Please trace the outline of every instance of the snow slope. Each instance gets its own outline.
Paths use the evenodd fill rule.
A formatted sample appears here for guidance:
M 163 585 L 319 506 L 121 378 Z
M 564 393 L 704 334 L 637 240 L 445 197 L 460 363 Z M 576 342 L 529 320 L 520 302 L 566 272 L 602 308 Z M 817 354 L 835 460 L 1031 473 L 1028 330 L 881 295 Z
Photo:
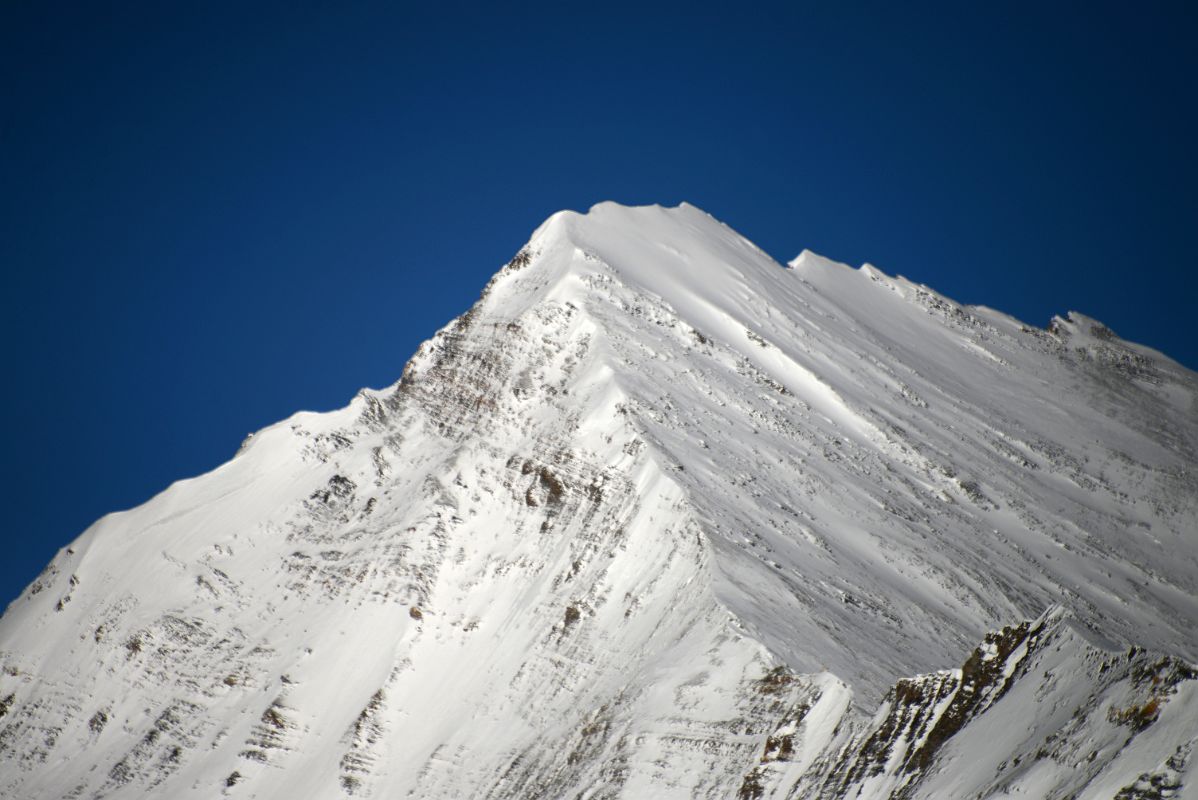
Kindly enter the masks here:
M 1076 313 L 1040 331 L 987 308 L 967 307 L 869 266 L 853 269 L 805 252 L 785 268 L 699 209 L 604 205 L 552 216 L 486 288 L 478 304 L 420 348 L 394 387 L 361 393 L 342 411 L 296 415 L 251 437 L 231 462 L 95 524 L 54 561 L 0 619 L 0 793 L 2 797 L 952 797 L 1198 797 L 1191 751 L 1198 740 L 1198 457 L 1196 375 Z

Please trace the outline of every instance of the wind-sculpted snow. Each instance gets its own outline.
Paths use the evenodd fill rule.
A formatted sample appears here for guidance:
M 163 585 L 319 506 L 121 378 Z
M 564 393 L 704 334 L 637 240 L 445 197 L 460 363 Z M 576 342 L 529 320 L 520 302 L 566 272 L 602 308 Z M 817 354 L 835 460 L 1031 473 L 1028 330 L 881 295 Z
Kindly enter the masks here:
M 1040 330 L 867 267 L 855 270 L 805 252 L 786 269 L 700 210 L 603 206 L 552 216 L 488 285 L 477 305 L 422 346 L 392 388 L 362 392 L 342 411 L 297 415 L 249 438 L 233 460 L 209 474 L 176 484 L 138 509 L 105 517 L 59 554 L 0 620 L 0 797 L 363 797 L 526 798 L 1167 797 L 1198 791 L 1191 754 L 1198 737 L 1194 660 L 1198 659 L 1198 384 L 1193 373 L 1075 313 Z

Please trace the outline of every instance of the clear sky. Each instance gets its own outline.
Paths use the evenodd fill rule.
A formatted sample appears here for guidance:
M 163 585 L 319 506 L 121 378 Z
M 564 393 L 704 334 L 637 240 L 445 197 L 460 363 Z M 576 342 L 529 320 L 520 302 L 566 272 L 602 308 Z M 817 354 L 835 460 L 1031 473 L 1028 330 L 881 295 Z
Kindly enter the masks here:
M 17 595 L 53 555 L 103 513 L 139 504 L 175 480 L 210 470 L 232 455 L 245 434 L 300 410 L 338 408 L 360 387 L 389 385 L 420 342 L 472 303 L 488 278 L 551 212 L 600 202 L 698 204 L 785 262 L 805 247 L 855 266 L 865 261 L 929 285 L 961 302 L 984 303 L 1038 325 L 1071 308 L 1101 319 L 1118 332 L 1198 368 L 1193 257 L 1198 220 L 1198 15 L 1193 4 L 905 3 L 447 4 L 449 3 L 11 3 L 0 6 L 0 254 L 4 356 L 4 510 L 0 606 Z

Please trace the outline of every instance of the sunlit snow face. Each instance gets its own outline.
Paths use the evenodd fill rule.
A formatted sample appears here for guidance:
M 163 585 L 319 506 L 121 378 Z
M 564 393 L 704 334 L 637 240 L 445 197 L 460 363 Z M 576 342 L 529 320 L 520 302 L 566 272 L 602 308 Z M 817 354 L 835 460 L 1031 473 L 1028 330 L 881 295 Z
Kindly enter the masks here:
M 587 214 L 555 214 L 486 288 L 478 304 L 424 345 L 391 388 L 361 391 L 342 411 L 299 414 L 254 434 L 228 464 L 95 525 L 59 556 L 0 622 L 0 755 L 15 766 L 0 773 L 0 795 L 170 791 L 171 796 L 264 791 L 272 795 L 573 796 L 593 789 L 614 797 L 807 796 L 835 786 L 834 796 L 989 796 L 1004 787 L 1040 797 L 1124 789 L 1142 774 L 1172 780 L 1189 766 L 1160 766 L 1197 733 L 1193 672 L 1183 661 L 1122 646 L 1127 641 L 1193 659 L 1196 485 L 1185 455 L 1194 440 L 1192 375 L 1076 315 L 1045 332 L 870 268 L 852 269 L 805 252 L 786 269 L 698 209 L 599 205 Z

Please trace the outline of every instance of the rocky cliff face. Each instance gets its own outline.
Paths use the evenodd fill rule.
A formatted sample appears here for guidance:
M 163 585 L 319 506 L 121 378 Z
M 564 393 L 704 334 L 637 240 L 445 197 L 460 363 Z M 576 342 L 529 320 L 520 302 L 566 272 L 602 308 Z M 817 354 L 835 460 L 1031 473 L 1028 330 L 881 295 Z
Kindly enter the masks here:
M 960 669 L 898 680 L 871 721 L 864 722 L 819 688 L 809 689 L 766 742 L 759 764 L 748 774 L 739 794 L 741 798 L 942 797 L 1179 797 L 1193 744 L 1198 671 L 1182 660 L 1133 648 L 1115 653 L 1093 645 L 1078 633 L 1062 610 L 1055 609 L 1039 619 L 988 634 Z
M 1191 754 L 1198 730 L 1193 660 L 1198 659 L 1198 412 L 1195 374 L 1075 313 L 1042 331 L 866 267 L 856 271 L 805 252 L 786 269 L 694 207 L 629 209 L 605 203 L 585 215 L 555 214 L 491 281 L 477 305 L 422 346 L 392 388 L 361 392 L 345 410 L 295 416 L 252 436 L 228 465 L 172 487 L 138 509 L 105 517 L 59 554 L 0 622 L 0 796 L 25 797 L 877 797 L 1167 797 L 1195 791 Z

